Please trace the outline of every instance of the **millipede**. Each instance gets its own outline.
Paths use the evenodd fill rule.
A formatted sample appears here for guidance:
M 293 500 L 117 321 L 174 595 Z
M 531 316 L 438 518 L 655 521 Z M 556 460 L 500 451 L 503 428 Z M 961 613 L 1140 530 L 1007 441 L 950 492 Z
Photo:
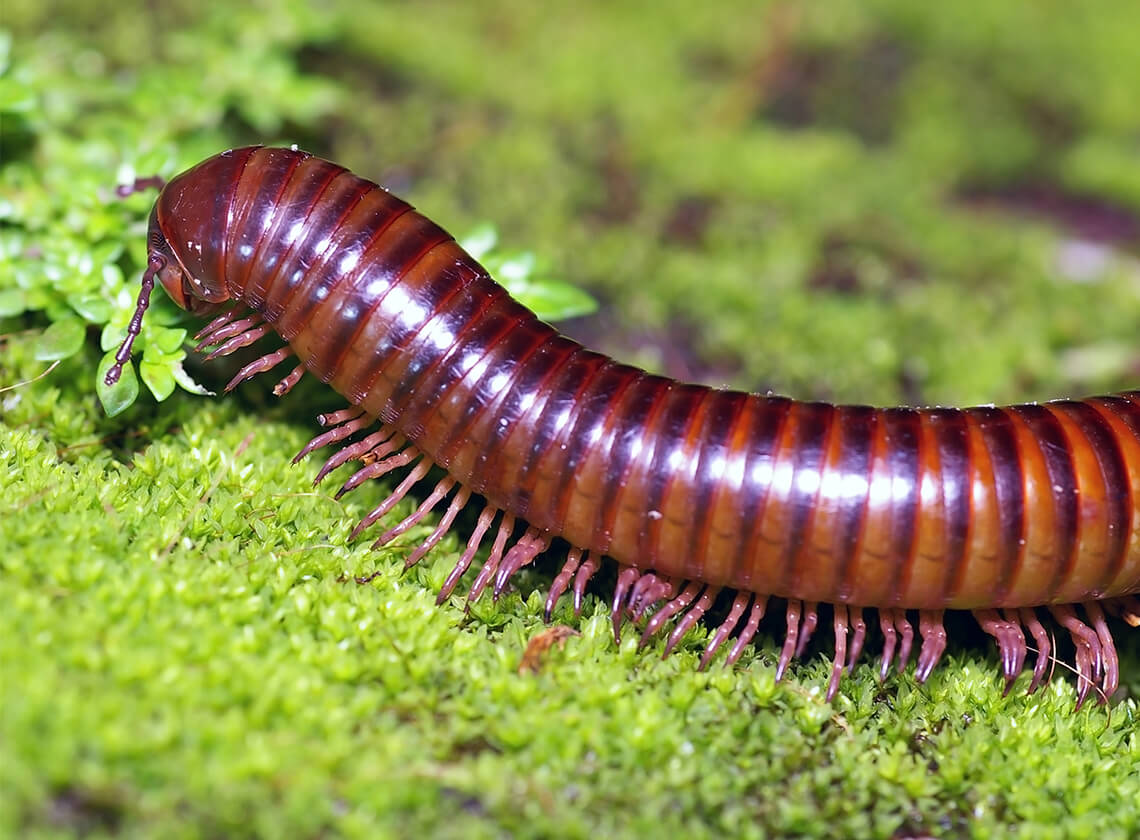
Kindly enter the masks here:
M 568 591 L 579 613 L 587 584 L 608 558 L 617 565 L 610 612 L 616 637 L 625 622 L 642 623 L 642 642 L 667 631 L 666 656 L 719 598 L 728 604 L 699 661 L 702 668 L 732 639 L 726 662 L 734 663 L 755 635 L 772 598 L 783 608 L 786 631 L 775 671 L 778 680 L 828 615 L 835 635 L 828 699 L 861 656 L 872 610 L 883 638 L 880 677 L 905 668 L 916 648 L 916 679 L 926 680 L 947 649 L 946 610 L 969 611 L 998 647 L 1007 692 L 1035 650 L 1030 693 L 1048 679 L 1059 626 L 1071 637 L 1079 707 L 1093 691 L 1102 703 L 1116 691 L 1121 671 L 1109 619 L 1140 627 L 1140 392 L 1003 407 L 924 408 L 835 405 L 686 384 L 614 361 L 563 336 L 510 296 L 445 230 L 375 183 L 298 149 L 257 147 L 225 150 L 170 180 L 142 179 L 133 188 L 160 187 L 149 221 L 147 262 L 135 311 L 105 382 L 114 385 L 128 362 L 156 281 L 189 314 L 215 317 L 195 337 L 214 360 L 276 333 L 285 345 L 242 367 L 224 389 L 294 360 L 273 393 L 283 396 L 307 373 L 336 390 L 350 406 L 317 418 L 324 429 L 296 457 L 336 444 L 316 479 L 353 460 L 361 465 L 336 495 L 398 470 L 396 488 L 351 532 L 354 538 L 384 518 L 436 466 L 444 473 L 412 513 L 375 539 L 383 546 L 443 507 L 438 523 L 405 561 L 411 567 L 443 539 L 469 502 L 483 507 L 437 601 L 448 599 L 486 542 L 491 546 L 467 594 L 503 593 L 514 575 L 562 537 L 570 546 L 545 601 L 546 618 Z

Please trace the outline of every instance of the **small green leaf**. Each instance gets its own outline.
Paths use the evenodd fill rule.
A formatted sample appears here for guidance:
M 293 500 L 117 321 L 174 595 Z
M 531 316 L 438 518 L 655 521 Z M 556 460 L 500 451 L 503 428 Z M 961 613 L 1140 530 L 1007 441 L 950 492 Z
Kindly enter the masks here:
M 105 385 L 105 376 L 109 368 L 115 363 L 115 351 L 108 351 L 101 361 L 97 371 L 96 388 L 100 400 L 108 416 L 112 417 L 118 415 L 131 405 L 137 398 L 139 391 L 138 379 L 135 374 L 133 365 L 129 363 L 123 367 L 119 380 L 113 385 Z
M 85 326 L 79 318 L 67 317 L 52 324 L 42 333 L 36 342 L 34 351 L 36 359 L 44 361 L 52 361 L 67 358 L 75 354 L 81 349 L 85 336 Z
M 25 292 L 21 289 L 6 289 L 0 291 L 0 317 L 8 317 L 20 314 L 27 309 Z
M 509 287 L 510 281 L 525 280 L 533 271 L 536 264 L 536 258 L 534 252 L 523 252 L 503 256 L 498 262 L 495 269 L 492 273 L 499 282 Z
M 37 97 L 31 88 L 12 78 L 0 78 L 0 112 L 18 113 L 31 111 L 37 105 Z
M 103 265 L 104 277 L 105 282 L 117 279 L 121 283 L 122 275 L 115 263 L 123 253 L 124 248 L 122 242 L 118 240 L 109 240 L 98 244 L 91 248 L 90 253 L 93 265 Z M 107 271 L 111 267 L 116 272 L 108 276 Z
M 67 301 L 71 308 L 87 321 L 94 324 L 105 324 L 111 316 L 111 309 L 110 305 L 104 296 L 95 294 L 75 294 L 68 296 Z
M 154 396 L 156 400 L 160 402 L 168 398 L 177 385 L 172 368 L 181 366 L 177 363 L 163 362 L 152 362 L 144 359 L 140 364 L 140 374 L 144 383 Z
M 173 352 L 166 352 L 157 344 L 153 340 L 153 332 L 151 332 L 143 353 L 143 361 L 149 364 L 171 366 L 182 361 L 186 356 L 186 352 L 180 345 L 176 346 Z
M 186 372 L 180 362 L 171 367 L 171 372 L 178 385 L 185 390 L 195 394 L 206 396 L 213 396 L 215 393 L 196 383 Z
M 120 346 L 126 335 L 126 326 L 113 323 L 107 323 L 102 330 L 100 338 L 100 348 L 104 351 L 115 349 Z
M 124 284 L 124 279 L 123 273 L 119 266 L 114 264 L 104 264 L 102 267 L 102 275 L 104 286 L 111 288 L 116 288 Z
M 493 225 L 486 223 L 478 226 L 459 239 L 458 244 L 476 260 L 480 260 L 495 247 L 498 240 L 497 230 Z
M 166 354 L 176 353 L 182 346 L 187 334 L 187 330 L 183 328 L 172 328 L 158 327 L 152 330 L 150 340 L 159 350 Z
M 144 152 L 134 161 L 135 177 L 152 177 L 156 175 L 165 174 L 172 162 L 169 148 L 163 147 L 150 149 Z
M 547 280 L 508 286 L 508 290 L 518 301 L 532 310 L 541 320 L 556 321 L 590 314 L 597 310 L 597 302 L 588 294 L 575 286 L 557 281 Z

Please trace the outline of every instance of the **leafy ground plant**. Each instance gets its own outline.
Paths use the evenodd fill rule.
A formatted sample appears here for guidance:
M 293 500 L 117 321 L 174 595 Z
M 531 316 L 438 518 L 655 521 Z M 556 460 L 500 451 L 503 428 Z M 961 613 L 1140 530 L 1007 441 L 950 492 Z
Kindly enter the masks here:
M 114 197 L 115 186 L 155 172 L 168 175 L 229 146 L 297 143 L 390 186 L 479 247 L 489 247 L 480 219 L 545 258 L 484 254 L 500 278 L 559 278 L 604 300 L 599 318 L 566 322 L 573 335 L 660 371 L 798 395 L 880 401 L 953 402 L 1042 397 L 1135 385 L 1140 296 L 1136 262 L 1140 189 L 1136 4 L 1099 2 L 1058 15 L 1001 4 L 805 3 L 412 4 L 321 4 L 274 0 L 240 6 L 6 0 L 0 60 L 0 836 L 480 836 L 1133 837 L 1140 833 L 1140 639 L 1122 635 L 1123 688 L 1110 706 L 1073 711 L 1073 682 L 1060 674 L 1038 695 L 1003 694 L 990 643 L 964 633 L 925 687 L 904 674 L 879 684 L 870 665 L 857 670 L 833 705 L 821 701 L 829 670 L 822 648 L 774 684 L 775 636 L 767 632 L 734 669 L 695 670 L 708 630 L 695 627 L 670 658 L 610 638 L 605 600 L 591 597 L 579 621 L 563 606 L 554 623 L 578 630 L 519 671 L 546 632 L 540 606 L 552 569 L 535 568 L 500 602 L 433 601 L 461 546 L 451 536 L 423 565 L 401 574 L 406 544 L 374 552 L 345 536 L 386 489 L 366 486 L 339 501 L 310 484 L 316 467 L 287 461 L 313 433 L 312 414 L 339 406 L 314 386 L 276 403 L 256 383 L 221 401 L 179 390 L 175 370 L 214 391 L 221 375 L 183 351 L 189 321 L 158 294 L 137 362 L 148 392 L 109 417 L 93 384 L 136 295 L 151 196 Z M 565 315 L 565 288 L 545 304 Z

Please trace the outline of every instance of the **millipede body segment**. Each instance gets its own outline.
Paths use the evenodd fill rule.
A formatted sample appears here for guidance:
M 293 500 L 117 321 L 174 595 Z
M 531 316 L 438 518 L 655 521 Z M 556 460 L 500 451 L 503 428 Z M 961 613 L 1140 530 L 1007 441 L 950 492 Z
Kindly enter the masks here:
M 486 539 L 492 548 L 469 593 L 502 592 L 513 574 L 562 536 L 572 547 L 550 590 L 547 613 L 569 588 L 579 609 L 585 585 L 606 556 L 619 564 L 612 611 L 616 634 L 625 620 L 646 618 L 645 639 L 671 625 L 668 652 L 725 589 L 733 594 L 726 618 L 713 632 L 702 665 L 737 631 L 728 659 L 733 662 L 754 634 L 772 596 L 784 600 L 787 631 L 777 673 L 802 651 L 829 603 L 836 643 L 829 697 L 859 657 L 866 636 L 865 608 L 876 608 L 884 642 L 882 672 L 908 661 L 919 625 L 918 677 L 924 680 L 945 650 L 944 609 L 970 610 L 999 644 L 1007 684 L 1021 671 L 1031 645 L 1037 652 L 1031 690 L 1044 680 L 1053 645 L 1041 619 L 1051 617 L 1073 638 L 1080 703 L 1093 688 L 1103 700 L 1117 688 L 1119 669 L 1106 613 L 1140 624 L 1140 390 L 1077 401 L 961 409 L 874 408 L 799 401 L 684 384 L 616 362 L 557 333 L 507 294 L 444 230 L 380 187 L 328 161 L 291 149 L 252 147 L 222 152 L 177 177 L 162 189 L 150 218 L 148 263 L 138 307 L 107 382 L 118 379 L 156 281 L 187 311 L 216 316 L 197 336 L 216 358 L 274 333 L 288 344 L 245 366 L 226 389 L 295 357 L 295 366 L 274 390 L 283 395 L 307 372 L 330 385 L 350 402 L 350 408 L 318 419 L 328 428 L 300 453 L 342 442 L 317 478 L 353 459 L 362 465 L 340 492 L 398 469 L 403 477 L 392 494 L 360 523 L 354 535 L 383 518 L 435 464 L 447 472 L 414 513 L 376 540 L 389 542 L 446 502 L 440 523 L 407 562 L 415 563 L 446 534 L 459 512 L 477 493 L 485 502 L 474 532 L 439 598 L 448 597 Z

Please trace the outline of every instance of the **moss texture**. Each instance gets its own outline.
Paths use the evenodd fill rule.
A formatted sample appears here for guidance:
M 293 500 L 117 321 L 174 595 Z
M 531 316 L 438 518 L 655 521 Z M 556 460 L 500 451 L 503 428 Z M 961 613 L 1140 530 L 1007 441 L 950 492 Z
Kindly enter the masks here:
M 385 490 L 366 486 L 338 502 L 310 483 L 317 464 L 287 465 L 313 431 L 312 414 L 339 405 L 314 386 L 277 403 L 257 384 L 223 400 L 176 392 L 159 404 L 149 395 L 109 420 L 94 397 L 100 333 L 125 321 L 142 263 L 148 195 L 114 200 L 113 185 L 137 174 L 171 173 L 228 145 L 295 142 L 382 181 L 457 232 L 491 219 L 511 247 L 535 249 L 558 276 L 604 299 L 604 314 L 564 326 L 603 349 L 668 373 L 802 396 L 921 403 L 1030 399 L 1135 385 L 1140 295 L 1139 51 L 1140 8 L 1122 1 L 1062 7 L 964 2 L 938 9 L 902 2 L 655 4 L 334 4 L 321 10 L 288 0 L 230 6 L 6 2 L 0 54 L 0 603 L 0 833 L 12 836 L 606 836 L 1135 837 L 1140 831 L 1140 638 L 1121 636 L 1123 687 L 1111 707 L 1072 712 L 1074 685 L 1062 675 L 1035 697 L 1002 693 L 992 646 L 966 631 L 927 685 L 861 667 L 833 705 L 821 700 L 829 669 L 822 644 L 779 686 L 771 679 L 777 643 L 768 632 L 734 669 L 695 670 L 707 631 L 697 627 L 670 658 L 611 640 L 604 600 L 591 598 L 580 621 L 564 605 L 555 619 L 582 632 L 548 653 L 538 674 L 517 673 L 527 642 L 539 634 L 550 563 L 522 574 L 516 592 L 498 602 L 433 604 L 461 544 L 452 535 L 422 566 L 401 574 L 406 545 L 374 552 L 346 535 Z M 167 306 L 154 313 L 154 347 L 192 325 Z M 192 377 L 215 387 L 222 373 L 187 362 Z M 380 569 L 367 587 L 350 578 Z

